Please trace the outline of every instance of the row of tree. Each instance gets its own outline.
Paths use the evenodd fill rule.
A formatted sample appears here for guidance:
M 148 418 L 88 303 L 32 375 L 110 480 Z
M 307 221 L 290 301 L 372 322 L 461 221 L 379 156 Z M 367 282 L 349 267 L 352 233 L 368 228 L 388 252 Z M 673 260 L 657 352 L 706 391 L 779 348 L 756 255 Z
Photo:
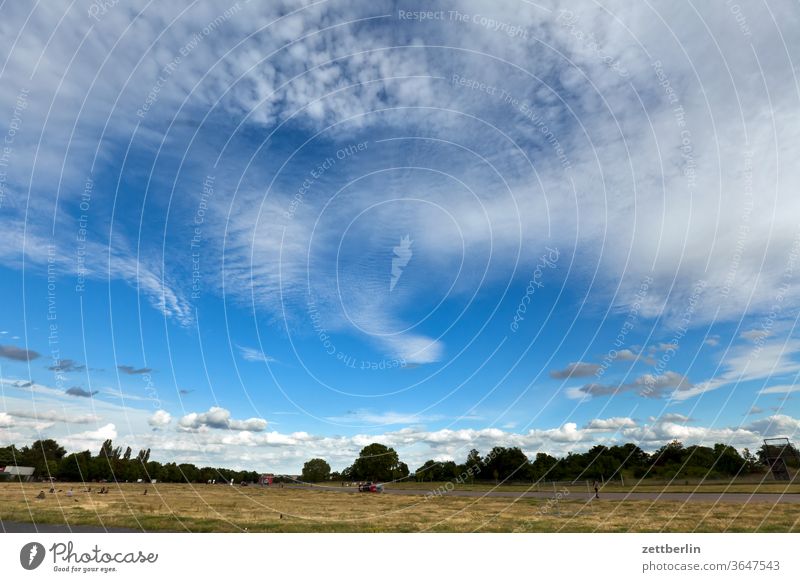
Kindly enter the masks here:
M 483 458 L 477 450 L 471 450 L 464 463 L 428 461 L 416 470 L 414 476 L 417 481 L 448 481 L 466 476 L 469 480 L 516 481 L 605 480 L 623 477 L 672 479 L 677 478 L 725 478 L 767 471 L 767 452 L 764 446 L 754 455 L 746 447 L 741 454 L 735 447 L 719 443 L 712 447 L 695 445 L 686 447 L 676 440 L 649 454 L 633 443 L 613 446 L 596 445 L 585 453 L 569 453 L 560 459 L 545 453 L 538 453 L 532 461 L 517 447 L 495 447 Z M 800 466 L 800 453 L 790 444 L 792 454 L 786 455 L 787 465 L 795 467 Z
M 411 475 L 417 482 L 477 481 L 542 481 L 618 479 L 622 476 L 637 478 L 723 478 L 767 471 L 767 452 L 764 446 L 754 454 L 745 448 L 742 453 L 732 446 L 719 443 L 712 447 L 696 445 L 685 447 L 676 440 L 649 454 L 633 443 L 609 447 L 599 444 L 584 453 L 571 453 L 559 458 L 540 452 L 531 461 L 519 447 L 495 447 L 484 457 L 475 448 L 469 452 L 465 461 L 460 464 L 453 461 L 427 461 Z M 301 479 L 308 482 L 320 482 L 330 480 L 360 480 L 395 481 L 410 477 L 407 465 L 400 461 L 395 450 L 374 442 L 363 449 L 354 464 L 340 473 L 331 472 L 329 464 L 323 459 L 312 459 L 304 465 Z M 791 444 L 786 459 L 789 466 L 800 467 L 800 454 Z
M 67 454 L 66 450 L 53 439 L 37 440 L 32 445 L 19 448 L 14 445 L 0 448 L 0 467 L 11 465 L 35 467 L 35 477 L 42 478 L 52 477 L 59 480 L 80 482 L 103 481 L 124 481 L 135 482 L 140 479 L 144 481 L 206 483 L 210 480 L 225 482 L 257 481 L 259 474 L 254 471 L 238 471 L 222 468 L 198 467 L 190 463 L 161 463 L 150 459 L 150 449 L 142 449 L 134 456 L 131 447 L 114 447 L 112 440 L 106 440 L 95 456 L 88 450 L 82 452 Z
M 560 459 L 545 453 L 539 453 L 531 461 L 519 447 L 494 447 L 485 457 L 473 448 L 463 463 L 428 460 L 412 474 L 394 449 L 378 443 L 373 443 L 363 448 L 354 463 L 341 472 L 332 472 L 329 464 L 323 458 L 310 459 L 303 467 L 301 478 L 304 482 L 345 481 L 399 481 L 411 477 L 418 481 L 544 481 L 617 479 L 621 476 L 637 478 L 722 478 L 767 471 L 767 449 L 763 446 L 754 455 L 746 448 L 741 454 L 734 447 L 723 444 L 684 447 L 679 441 L 674 441 L 649 454 L 633 443 L 609 447 L 597 445 L 584 453 L 570 453 Z M 0 465 L 34 466 L 36 477 L 73 481 L 118 481 L 157 480 L 161 482 L 256 482 L 260 475 L 256 472 L 207 467 L 200 468 L 190 463 L 161 463 L 150 459 L 150 449 L 142 449 L 134 456 L 131 448 L 114 447 L 111 440 L 106 439 L 96 456 L 89 451 L 69 454 L 54 439 L 46 439 L 18 449 L 13 445 L 0 449 Z M 786 463 L 792 467 L 800 467 L 800 454 L 791 444 Z

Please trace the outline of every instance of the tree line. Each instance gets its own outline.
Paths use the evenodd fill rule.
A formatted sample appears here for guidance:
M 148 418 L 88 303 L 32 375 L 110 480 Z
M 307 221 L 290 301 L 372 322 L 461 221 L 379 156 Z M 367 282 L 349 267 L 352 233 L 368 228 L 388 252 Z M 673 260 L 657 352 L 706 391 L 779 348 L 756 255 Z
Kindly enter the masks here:
M 18 448 L 14 445 L 0 448 L 0 466 L 12 465 L 33 467 L 37 478 L 54 478 L 59 480 L 79 482 L 108 481 L 135 482 L 140 479 L 144 481 L 204 483 L 213 480 L 220 482 L 256 482 L 260 474 L 253 471 L 238 471 L 224 468 L 200 467 L 190 463 L 162 463 L 150 459 L 150 449 L 141 449 L 134 455 L 131 447 L 115 447 L 110 439 L 105 441 L 95 456 L 89 450 L 70 454 L 53 439 L 36 440 L 32 445 Z
M 474 448 L 468 453 L 464 462 L 428 460 L 412 473 L 393 448 L 376 442 L 364 447 L 351 465 L 340 472 L 333 472 L 325 459 L 315 458 L 304 463 L 301 476 L 303 482 L 346 481 L 378 481 L 389 482 L 413 479 L 419 482 L 444 482 L 456 480 L 504 482 L 519 481 L 609 480 L 623 477 L 672 479 L 679 478 L 723 478 L 766 472 L 768 451 L 764 445 L 754 454 L 746 448 L 740 453 L 734 446 L 718 443 L 712 447 L 696 445 L 685 446 L 676 439 L 650 454 L 633 443 L 611 446 L 597 445 L 583 453 L 571 453 L 559 458 L 540 451 L 530 460 L 519 447 L 495 447 L 484 456 Z M 150 459 L 150 449 L 141 449 L 134 455 L 131 447 L 115 447 L 110 439 L 105 441 L 95 456 L 89 450 L 70 454 L 53 439 L 45 439 L 21 448 L 14 446 L 0 447 L 0 466 L 14 465 L 33 467 L 38 478 L 52 477 L 63 481 L 145 481 L 202 483 L 211 480 L 226 482 L 257 482 L 259 472 L 196 466 L 190 463 L 162 463 Z M 785 459 L 789 467 L 800 468 L 800 454 L 792 444 Z M 284 476 L 277 476 L 276 481 L 290 480 Z
M 685 478 L 719 479 L 767 472 L 767 450 L 764 444 L 754 455 L 747 447 L 741 452 L 729 445 L 718 443 L 712 447 L 696 445 L 685 446 L 679 441 L 675 440 L 649 454 L 633 443 L 612 446 L 596 445 L 584 453 L 569 453 L 565 456 L 557 457 L 541 452 L 530 460 L 519 447 L 495 447 L 483 457 L 477 449 L 470 450 L 464 462 L 428 460 L 411 474 L 405 463 L 401 462 L 395 450 L 377 443 L 365 447 L 353 464 L 340 473 L 331 472 L 329 464 L 323 459 L 312 459 L 304 465 L 301 479 L 307 482 L 354 480 L 392 481 L 412 479 L 418 482 L 477 481 L 505 482 L 514 481 L 522 482 L 620 479 L 624 477 L 637 479 L 648 478 L 668 479 Z M 790 444 L 785 459 L 789 467 L 800 468 L 800 453 Z

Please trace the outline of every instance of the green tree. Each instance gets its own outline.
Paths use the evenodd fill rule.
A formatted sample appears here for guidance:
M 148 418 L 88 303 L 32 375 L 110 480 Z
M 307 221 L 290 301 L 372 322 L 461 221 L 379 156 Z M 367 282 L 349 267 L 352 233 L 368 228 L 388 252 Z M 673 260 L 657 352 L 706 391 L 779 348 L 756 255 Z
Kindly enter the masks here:
M 410 474 L 407 464 L 401 461 L 397 465 L 392 471 L 392 481 L 398 481 L 407 478 Z M 456 467 L 455 463 L 451 461 L 450 463 L 454 470 Z
M 98 453 L 98 457 L 113 458 L 114 454 L 114 449 L 112 439 L 106 439 L 100 449 Z
M 677 440 L 674 440 L 657 450 L 651 457 L 651 464 L 655 466 L 681 465 L 683 462 L 686 452 L 681 442 Z
M 520 479 L 527 476 L 528 472 L 528 459 L 519 447 L 508 448 L 504 447 L 494 447 L 485 461 L 486 467 L 494 479 L 504 481 L 514 478 Z
M 556 458 L 548 454 L 539 451 L 530 467 L 529 471 L 532 481 L 549 480 L 556 480 L 556 473 L 555 469 L 559 462 Z
M 330 465 L 323 459 L 319 458 L 315 458 L 306 462 L 303 467 L 301 479 L 305 482 L 309 482 L 314 483 L 323 481 L 327 481 L 330 477 L 331 471 Z
M 378 443 L 372 443 L 362 449 L 358 457 L 350 468 L 351 478 L 358 480 L 389 481 L 393 479 L 404 471 L 408 475 L 408 467 L 400 463 L 398 455 L 394 449 Z
M 104 456 L 97 456 L 91 458 L 88 464 L 88 472 L 90 480 L 110 480 L 112 475 L 112 469 L 108 458 Z
M 66 456 L 60 461 L 57 475 L 59 479 L 78 482 L 84 482 L 89 480 L 89 464 L 91 460 L 91 452 L 87 450 L 81 453 L 74 453 Z
M 746 473 L 755 473 L 760 472 L 763 468 L 758 459 L 748 448 L 744 448 L 743 453 L 743 458 L 745 463 L 745 467 L 744 469 Z
M 182 481 L 189 483 L 193 483 L 199 481 L 200 477 L 200 470 L 193 464 L 189 463 L 179 464 L 178 468 L 182 474 Z
M 470 483 L 474 482 L 475 478 L 483 471 L 483 460 L 478 450 L 476 449 L 471 449 L 467 456 L 464 466 L 464 470 L 469 475 Z
M 20 450 L 20 454 L 17 459 L 17 464 L 21 466 L 30 466 L 34 467 L 38 476 L 43 477 L 55 476 L 58 471 L 58 464 L 66 453 L 66 450 L 53 439 L 36 440 L 30 447 L 25 446 Z
M 432 459 L 427 461 L 421 466 L 415 470 L 415 478 L 417 482 L 432 481 L 436 480 L 437 474 L 438 463 Z
M 716 456 L 716 468 L 721 472 L 730 476 L 736 476 L 744 471 L 746 464 L 745 460 L 734 447 L 718 443 L 714 447 L 714 452 Z
M 20 456 L 20 451 L 17 450 L 14 445 L 12 445 L 5 447 L 0 447 L 0 468 L 9 465 L 13 465 L 17 463 L 17 460 Z

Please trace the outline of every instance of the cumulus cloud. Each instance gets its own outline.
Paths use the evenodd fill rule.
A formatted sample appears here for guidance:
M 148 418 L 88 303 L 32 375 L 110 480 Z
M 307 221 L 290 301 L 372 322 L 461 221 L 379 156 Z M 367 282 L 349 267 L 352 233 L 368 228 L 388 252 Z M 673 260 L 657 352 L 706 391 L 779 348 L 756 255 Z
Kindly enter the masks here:
M 201 413 L 191 413 L 184 416 L 179 420 L 178 425 L 179 430 L 190 431 L 195 431 L 207 429 L 223 429 L 243 431 L 258 432 L 264 431 L 268 425 L 267 421 L 261 418 L 252 418 L 245 420 L 240 420 L 232 419 L 230 411 L 224 408 L 213 406 L 207 412 Z
M 153 448 L 153 458 L 195 463 L 296 473 L 309 457 L 326 458 L 336 470 L 350 465 L 362 447 L 377 441 L 394 448 L 412 469 L 428 459 L 463 461 L 470 449 L 475 448 L 485 455 L 494 446 L 519 447 L 532 459 L 538 451 L 560 456 L 570 452 L 582 452 L 598 444 L 609 446 L 632 442 L 650 452 L 678 438 L 685 446 L 726 443 L 739 448 L 757 448 L 764 437 L 796 435 L 800 420 L 784 415 L 776 415 L 744 426 L 686 426 L 685 417 L 661 417 L 641 424 L 627 417 L 593 419 L 581 427 L 572 421 L 550 428 L 533 428 L 523 432 L 492 428 L 476 428 L 427 430 L 418 426 L 383 432 L 360 433 L 349 436 L 334 436 L 296 432 L 237 430 L 211 430 L 210 424 L 199 424 L 200 418 L 192 417 L 186 423 L 197 428 L 176 428 L 125 437 L 138 448 Z M 69 451 L 97 447 L 106 438 L 118 438 L 113 424 L 64 439 Z M 225 429 L 227 415 L 211 409 L 205 419 Z
M 148 420 L 149 425 L 156 429 L 161 429 L 169 425 L 172 419 L 171 415 L 167 411 L 161 410 L 157 410 Z
M 588 377 L 597 373 L 601 366 L 597 364 L 582 362 L 571 362 L 563 369 L 550 371 L 550 377 L 556 379 L 565 379 L 575 377 Z
M 757 420 L 749 424 L 747 428 L 752 431 L 756 432 L 765 437 L 787 437 L 791 439 L 795 437 L 800 429 L 800 419 L 795 418 L 782 414 L 777 414 L 772 416 Z
M 725 443 L 740 447 L 745 446 L 754 447 L 758 445 L 760 436 L 757 432 L 746 428 L 734 427 L 709 427 L 687 426 L 681 423 L 667 422 L 657 422 L 652 424 L 624 430 L 622 434 L 622 439 L 629 439 L 642 444 L 651 449 L 655 445 L 660 446 L 677 439 L 686 445 L 710 445 L 716 443 Z
M 0 345 L 0 357 L 16 361 L 30 361 L 39 358 L 40 354 L 35 351 L 11 345 Z
M 95 430 L 66 435 L 58 438 L 58 441 L 69 450 L 77 451 L 75 450 L 97 449 L 106 439 L 116 439 L 118 435 L 116 427 L 113 423 L 109 423 Z
M 726 443 L 738 447 L 756 448 L 764 436 L 782 431 L 790 436 L 799 421 L 790 417 L 775 416 L 771 422 L 759 421 L 747 426 L 686 426 L 684 417 L 661 418 L 642 424 L 625 417 L 592 420 L 582 428 L 571 422 L 557 427 L 531 429 L 526 432 L 513 432 L 496 428 L 470 429 L 442 429 L 430 431 L 412 427 L 376 434 L 359 434 L 347 437 L 331 437 L 301 433 L 284 434 L 275 432 L 257 434 L 253 433 L 205 432 L 192 435 L 194 440 L 185 440 L 179 435 L 168 443 L 172 450 L 195 450 L 199 445 L 212 454 L 221 454 L 228 445 L 260 450 L 265 444 L 280 447 L 282 452 L 264 452 L 270 455 L 280 455 L 284 463 L 288 457 L 296 458 L 297 467 L 291 467 L 296 471 L 309 456 L 320 456 L 331 460 L 333 465 L 341 469 L 351 462 L 361 448 L 372 442 L 380 442 L 395 448 L 410 466 L 417 466 L 429 458 L 462 461 L 470 449 L 475 448 L 486 454 L 493 446 L 520 447 L 531 459 L 538 451 L 559 455 L 587 450 L 596 444 L 612 445 L 633 442 L 650 452 L 678 438 L 684 445 Z

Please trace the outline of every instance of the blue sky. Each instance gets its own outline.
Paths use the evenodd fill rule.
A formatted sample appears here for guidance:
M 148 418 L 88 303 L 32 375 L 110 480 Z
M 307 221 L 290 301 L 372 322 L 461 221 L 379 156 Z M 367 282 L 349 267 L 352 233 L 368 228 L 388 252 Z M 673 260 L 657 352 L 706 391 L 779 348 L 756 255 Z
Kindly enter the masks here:
M 798 151 L 797 8 L 782 4 L 742 8 L 666 3 L 632 7 L 623 2 L 577 4 L 567 12 L 550 3 L 484 2 L 433 3 L 423 19 L 420 6 L 394 2 L 239 3 L 197 2 L 178 7 L 126 2 L 108 6 L 82 1 L 43 7 L 0 5 L 0 128 L 5 149 L 0 152 L 0 301 L 0 440 L 4 444 L 54 436 L 71 450 L 96 449 L 105 438 L 153 451 L 153 458 L 295 473 L 309 457 L 322 456 L 340 470 L 373 440 L 394 446 L 413 469 L 429 458 L 462 460 L 469 449 L 502 445 L 562 455 L 600 443 L 635 442 L 650 451 L 673 439 L 756 448 L 764 436 L 797 436 L 800 342 L 797 331 L 800 245 Z

